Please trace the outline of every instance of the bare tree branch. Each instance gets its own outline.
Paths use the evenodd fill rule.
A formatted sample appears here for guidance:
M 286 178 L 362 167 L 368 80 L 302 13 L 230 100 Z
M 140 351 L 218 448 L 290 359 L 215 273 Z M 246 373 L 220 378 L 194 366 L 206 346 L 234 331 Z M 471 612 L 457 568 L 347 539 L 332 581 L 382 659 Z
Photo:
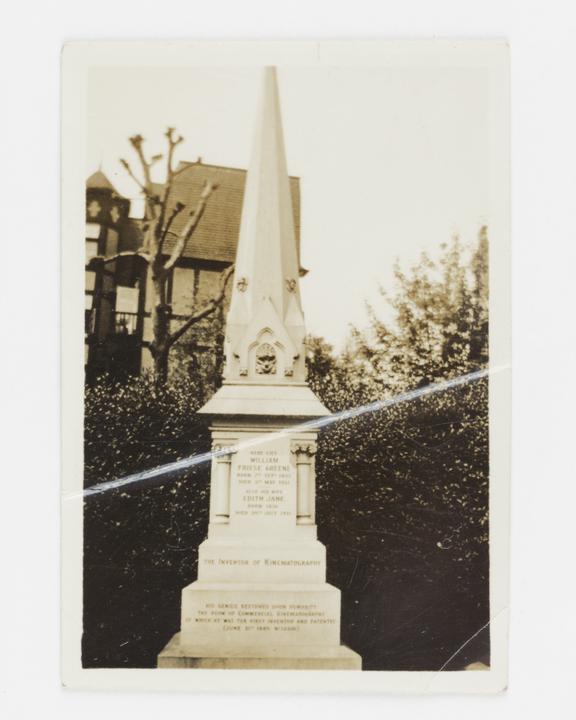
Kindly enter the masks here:
M 134 173 L 128 161 L 121 157 L 120 162 L 129 175 L 135 182 L 144 194 L 149 194 L 147 189 Z
M 184 137 L 180 135 L 176 137 L 174 134 L 175 131 L 174 128 L 169 127 L 164 135 L 168 138 L 169 147 L 167 161 L 167 176 L 170 180 L 175 172 L 172 165 L 174 151 L 176 147 L 184 141 Z
M 144 138 L 139 134 L 129 138 L 130 143 L 136 152 L 140 162 L 144 178 L 144 182 L 139 184 L 146 198 L 146 214 L 149 219 L 157 221 L 162 213 L 162 206 L 160 197 L 153 191 L 153 185 L 150 170 L 153 165 L 163 156 L 155 155 L 149 162 L 146 158 L 143 148 Z M 154 230 L 156 241 L 158 232 L 156 226 Z M 133 173 L 131 173 L 133 178 L 138 182 Z
M 187 163 L 182 166 L 182 167 L 178 169 L 173 171 L 173 177 L 176 177 L 187 170 L 188 170 L 196 164 L 197 164 L 201 161 L 198 161 L 198 163 Z
M 222 273 L 220 281 L 220 286 L 218 294 L 213 298 L 202 308 L 190 316 L 183 324 L 183 325 L 168 337 L 168 343 L 170 347 L 176 343 L 187 331 L 192 326 L 211 314 L 221 305 L 224 300 L 228 282 L 234 271 L 234 265 L 231 265 Z
M 109 256 L 103 256 L 97 255 L 90 258 L 88 265 L 99 262 L 103 264 L 108 264 L 115 261 L 120 258 L 125 257 L 141 257 L 149 263 L 151 259 L 150 256 L 143 247 L 135 251 L 122 251 Z
M 151 186 L 151 181 L 150 170 L 151 164 L 146 160 L 143 149 L 144 138 L 140 135 L 136 135 L 129 138 L 130 143 L 136 152 L 140 161 L 144 176 L 144 184 L 147 189 Z
M 173 168 L 173 157 L 175 148 L 185 140 L 181 135 L 175 136 L 174 128 L 168 127 L 165 134 L 168 144 L 168 149 L 166 167 L 166 181 L 162 198 L 160 205 L 160 211 L 158 215 L 158 223 L 155 230 L 159 248 L 159 252 L 161 252 L 170 226 L 175 216 L 173 212 L 165 228 L 164 224 L 173 182 L 174 173 Z M 183 206 L 175 213 L 178 214 Z M 181 203 L 176 204 L 181 206 Z
M 161 235 L 159 245 L 159 253 L 162 253 L 164 244 L 167 236 L 170 230 L 172 224 L 174 220 L 186 206 L 182 202 L 177 202 L 173 209 L 171 214 Z
M 208 181 L 205 184 L 196 208 L 190 214 L 190 219 L 179 235 L 177 241 L 170 257 L 164 265 L 165 270 L 170 270 L 178 261 L 181 257 L 185 249 L 187 242 L 196 228 L 205 210 L 208 199 L 218 186 Z

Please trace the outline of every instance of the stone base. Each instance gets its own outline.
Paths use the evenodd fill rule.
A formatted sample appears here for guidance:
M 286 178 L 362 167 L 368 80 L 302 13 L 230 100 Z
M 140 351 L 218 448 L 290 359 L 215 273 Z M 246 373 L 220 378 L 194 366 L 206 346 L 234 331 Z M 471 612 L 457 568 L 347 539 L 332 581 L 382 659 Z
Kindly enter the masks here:
M 233 656 L 245 652 L 259 654 L 259 648 L 291 646 L 318 646 L 340 647 L 340 590 L 326 583 L 302 584 L 207 583 L 196 581 L 183 589 L 181 611 L 181 644 L 195 652 L 197 647 L 216 649 L 218 655 Z
M 253 651 L 241 651 L 236 655 L 218 656 L 207 647 L 204 651 L 199 647 L 193 651 L 180 645 L 180 633 L 177 633 L 159 655 L 157 663 L 157 668 L 244 669 L 304 670 L 362 670 L 362 663 L 360 655 L 345 646 L 288 646 L 258 648 Z

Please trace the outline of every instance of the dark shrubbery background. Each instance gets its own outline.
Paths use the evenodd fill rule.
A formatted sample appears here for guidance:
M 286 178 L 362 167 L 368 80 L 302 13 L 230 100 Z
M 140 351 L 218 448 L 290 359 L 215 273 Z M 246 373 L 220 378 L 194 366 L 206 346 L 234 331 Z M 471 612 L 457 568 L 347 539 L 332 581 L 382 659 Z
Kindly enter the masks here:
M 328 581 L 342 590 L 342 640 L 362 655 L 365 670 L 458 670 L 475 661 L 489 662 L 489 621 L 488 486 L 488 382 L 482 378 L 329 425 L 320 434 L 317 464 L 317 518 L 320 540 L 327 545 Z M 84 525 L 84 630 L 82 655 L 84 667 L 155 667 L 157 654 L 179 628 L 180 590 L 197 577 L 197 549 L 207 531 L 209 467 L 202 464 L 152 480 L 145 480 L 86 497 Z M 373 314 L 369 331 L 354 332 L 347 351 L 336 357 L 321 339 L 309 339 L 309 377 L 312 387 L 333 412 L 400 395 L 411 388 L 433 384 L 484 368 L 487 361 L 487 243 L 484 231 L 467 265 L 457 241 L 445 250 L 438 266 L 426 258 L 406 276 L 397 270 L 398 292 L 391 304 L 396 313 L 392 330 Z M 86 487 L 209 450 L 209 432 L 194 412 L 205 400 L 206 384 L 180 375 L 161 390 L 145 377 L 119 385 L 102 380 L 85 391 L 85 483 Z
M 488 621 L 488 538 L 486 516 L 488 481 L 488 441 L 486 424 L 487 384 L 482 380 L 337 424 L 326 429 L 319 447 L 318 510 L 321 540 L 328 546 L 329 580 L 343 591 L 343 640 L 362 653 L 365 669 L 412 670 L 438 670 L 452 654 Z M 454 670 L 478 660 L 489 663 L 489 646 L 484 636 L 455 659 Z

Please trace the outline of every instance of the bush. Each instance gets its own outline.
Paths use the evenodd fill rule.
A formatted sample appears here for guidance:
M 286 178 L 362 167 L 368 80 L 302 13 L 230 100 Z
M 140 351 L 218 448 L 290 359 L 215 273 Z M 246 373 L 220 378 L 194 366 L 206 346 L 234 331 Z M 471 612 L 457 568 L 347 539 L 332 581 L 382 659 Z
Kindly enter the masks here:
M 330 425 L 322 433 L 318 451 L 317 506 L 320 539 L 327 545 L 329 581 L 343 590 L 343 635 L 353 648 L 362 653 L 365 669 L 438 669 L 452 653 L 487 623 L 489 617 L 488 576 L 488 425 L 487 380 L 476 381 Z M 457 668 L 475 660 L 489 661 L 488 631 L 455 660 Z
M 153 667 L 158 653 L 179 624 L 180 590 L 196 576 L 197 546 L 204 538 L 208 521 L 208 498 L 209 467 L 205 464 L 87 496 L 84 515 L 84 616 L 83 663 L 85 667 Z M 86 390 L 85 413 L 85 485 L 90 486 L 204 452 L 210 449 L 210 436 L 205 423 L 195 414 L 201 397 L 193 383 L 182 379 L 162 390 L 157 390 L 149 378 L 140 378 L 123 385 L 103 381 Z
M 483 380 L 333 424 L 321 431 L 318 456 L 317 511 L 320 539 L 328 546 L 328 580 L 343 591 L 343 639 L 363 655 L 365 669 L 438 669 L 451 653 L 483 625 L 488 618 L 487 435 L 487 383 Z M 198 545 L 205 539 L 208 521 L 209 469 L 206 464 L 87 497 L 85 505 L 84 609 L 83 663 L 87 667 L 154 667 L 158 652 L 179 627 L 180 590 L 196 578 Z M 86 480 L 88 485 L 207 451 L 211 444 L 206 426 L 197 418 L 194 389 L 183 384 L 157 392 L 146 378 L 122 387 L 103 383 L 86 392 Z M 469 646 L 469 660 L 487 659 L 486 641 L 480 637 L 481 643 Z

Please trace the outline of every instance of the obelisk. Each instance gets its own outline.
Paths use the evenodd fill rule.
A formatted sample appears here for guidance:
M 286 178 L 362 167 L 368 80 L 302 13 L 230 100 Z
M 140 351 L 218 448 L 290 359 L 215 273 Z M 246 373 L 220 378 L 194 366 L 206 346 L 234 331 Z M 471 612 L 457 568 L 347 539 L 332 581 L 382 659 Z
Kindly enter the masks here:
M 247 175 L 232 294 L 225 335 L 225 365 L 223 385 L 200 411 L 210 418 L 213 443 L 208 538 L 199 546 L 198 579 L 182 591 L 181 630 L 158 656 L 158 667 L 317 669 L 361 669 L 360 655 L 340 644 L 340 590 L 326 583 L 326 551 L 317 538 L 315 519 L 315 462 L 317 431 L 302 423 L 330 414 L 306 383 L 304 322 L 299 285 L 299 263 L 275 69 L 266 68 L 251 161 Z

